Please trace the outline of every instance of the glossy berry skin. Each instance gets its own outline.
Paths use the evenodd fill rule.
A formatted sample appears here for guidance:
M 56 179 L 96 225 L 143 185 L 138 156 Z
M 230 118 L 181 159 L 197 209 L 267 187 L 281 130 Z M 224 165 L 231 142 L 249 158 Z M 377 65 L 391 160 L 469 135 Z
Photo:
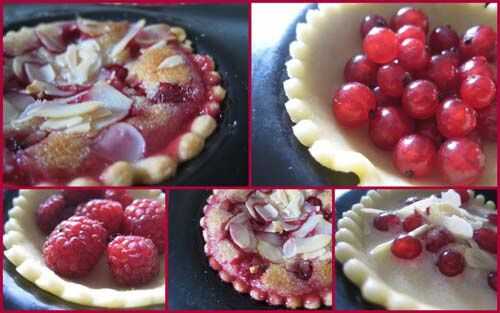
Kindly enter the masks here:
M 158 201 L 150 199 L 137 199 L 124 209 L 124 217 L 122 225 L 122 231 L 128 234 L 150 238 L 154 243 L 160 253 L 164 251 L 164 237 L 166 233 L 166 213 L 164 205 Z
M 487 59 L 481 56 L 473 57 L 461 65 L 458 70 L 459 79 L 460 83 L 468 77 L 473 75 L 477 75 L 486 76 L 493 80 L 494 79 L 494 75 L 493 71 L 489 65 Z
M 414 122 L 399 108 L 391 106 L 392 107 L 379 107 L 370 115 L 369 132 L 370 137 L 373 143 L 378 147 L 385 150 L 390 150 L 396 145 L 400 138 L 409 134 L 414 131 Z
M 344 80 L 347 82 L 358 82 L 371 87 L 376 85 L 376 79 L 377 73 L 379 66 L 375 63 L 372 62 L 363 54 L 356 55 L 347 62 L 344 69 Z
M 452 138 L 463 137 L 469 134 L 477 125 L 477 115 L 476 111 L 459 99 L 457 98 L 446 100 L 441 104 L 437 111 L 436 115 L 437 127 L 442 135 L 448 138 Z
M 488 283 L 491 289 L 495 290 L 496 292 L 497 288 L 497 272 L 495 271 L 493 271 L 488 274 Z
M 441 91 L 447 92 L 448 91 L 453 91 L 457 89 L 459 85 L 458 82 L 458 70 L 453 58 L 445 55 L 435 55 L 431 58 L 427 72 L 427 76 L 437 87 Z
M 450 277 L 456 276 L 460 274 L 464 271 L 465 267 L 465 259 L 462 254 L 452 249 L 447 249 L 440 253 L 437 264 L 440 272 L 444 275 Z
M 425 234 L 424 241 L 426 250 L 430 252 L 435 253 L 445 246 L 451 243 L 456 242 L 451 232 L 444 228 L 433 228 Z
M 333 112 L 336 119 L 340 124 L 346 127 L 358 127 L 368 122 L 370 111 L 374 110 L 376 106 L 376 98 L 372 91 L 366 86 L 360 83 L 352 82 L 343 85 L 337 92 L 333 100 Z
M 430 55 L 426 48 L 425 43 L 417 39 L 412 38 L 408 38 L 401 42 L 399 46 L 399 54 L 398 59 L 400 63 L 403 67 L 409 71 L 417 71 L 422 70 L 426 68 L 430 60 Z
M 393 155 L 393 163 L 397 170 L 403 175 L 410 178 L 414 178 L 423 177 L 430 174 L 435 164 L 436 154 L 436 148 L 432 140 L 425 136 L 417 134 L 413 134 L 401 138 L 394 150 Z
M 157 250 L 153 242 L 149 239 L 138 236 L 118 236 L 108 245 L 107 252 L 107 258 L 110 270 L 114 280 L 120 285 L 129 286 L 139 286 L 148 283 L 158 275 L 160 267 L 160 261 Z
M 438 91 L 434 83 L 427 80 L 417 80 L 410 83 L 405 89 L 402 98 L 402 103 L 403 107 L 409 116 L 416 119 L 426 119 L 431 117 L 434 115 L 439 104 L 438 97 Z
M 392 63 L 383 66 L 378 70 L 377 77 L 377 81 L 379 86 L 384 94 L 391 97 L 400 97 L 403 93 L 406 85 L 410 82 L 411 78 L 409 73 L 399 64 Z
M 391 28 L 396 31 L 401 27 L 405 25 L 414 25 L 420 27 L 426 33 L 428 32 L 429 22 L 427 16 L 421 10 L 411 7 L 404 7 L 399 9 L 396 14 L 392 17 L 391 22 Z
M 485 139 L 493 142 L 497 142 L 497 106 L 493 104 L 486 108 L 478 111 L 477 124 L 477 129 L 481 137 Z
M 490 106 L 495 98 L 496 94 L 496 88 L 495 84 L 488 76 L 473 75 L 466 78 L 461 84 L 460 93 L 462 100 L 470 106 L 475 109 L 481 109 Z
M 68 189 L 61 192 L 64 197 L 68 205 L 73 205 L 75 206 L 88 201 L 92 199 L 95 199 L 102 198 L 103 194 L 103 190 L 72 190 Z
M 422 246 L 421 242 L 417 239 L 408 235 L 404 235 L 399 237 L 394 240 L 391 247 L 391 251 L 396 257 L 404 259 L 413 259 L 417 257 L 421 254 L 422 250 Z
M 451 139 L 442 144 L 438 152 L 438 166 L 443 176 L 449 183 L 457 185 L 468 185 L 473 183 L 480 177 L 485 165 L 485 156 L 479 144 L 467 138 L 461 138 L 459 139 Z
M 403 220 L 403 224 L 402 224 L 404 232 L 409 232 L 423 225 L 424 220 L 423 219 L 422 215 L 415 211 L 414 214 L 408 216 Z
M 434 29 L 431 33 L 429 37 L 429 43 L 430 49 L 432 54 L 437 54 L 445 50 L 453 48 L 457 48 L 459 45 L 459 37 L 455 30 L 453 30 L 449 24 L 445 26 L 439 26 Z
M 392 106 L 398 106 L 402 103 L 400 103 L 400 98 L 395 97 L 391 97 L 385 94 L 379 86 L 378 86 L 373 89 L 374 94 L 375 94 L 377 106 L 383 106 L 381 107 Z
M 398 41 L 396 35 L 393 31 L 388 28 L 382 27 L 375 27 L 370 30 L 366 36 L 363 41 L 363 52 L 367 55 L 368 59 L 375 63 L 380 64 L 384 64 L 388 63 L 392 61 L 397 58 L 398 52 Z
M 444 140 L 445 140 L 437 128 L 436 122 L 434 118 L 430 118 L 432 119 L 421 120 L 417 120 L 416 125 L 416 132 L 419 134 L 426 136 L 432 140 L 438 148 Z
M 460 66 L 461 62 L 460 55 L 457 48 L 452 48 L 443 51 L 439 54 L 451 58 L 453 63 L 457 68 Z
M 50 235 L 43 246 L 43 255 L 45 263 L 48 267 L 62 277 L 73 278 L 77 278 L 85 276 L 92 270 L 99 260 L 106 247 L 107 232 L 100 222 L 88 218 L 83 216 L 74 216 L 59 224 Z
M 487 228 L 480 228 L 475 230 L 474 229 L 473 237 L 474 241 L 478 244 L 480 248 L 490 253 L 495 254 L 496 254 L 497 250 L 497 232 L 491 229 Z
M 397 36 L 399 43 L 402 43 L 405 39 L 412 38 L 416 39 L 422 42 L 424 44 L 426 40 L 426 36 L 423 30 L 419 27 L 412 25 L 405 25 L 403 26 L 397 30 Z
M 374 218 L 373 223 L 374 228 L 380 231 L 388 231 L 395 228 L 400 225 L 401 221 L 399 217 L 397 215 L 389 213 L 384 213 L 379 215 Z
M 482 56 L 487 58 L 491 56 L 494 52 L 496 45 L 496 33 L 491 27 L 482 25 L 472 27 L 467 30 L 460 41 L 460 45 L 459 47 L 461 55 L 465 58 L 470 58 L 474 56 Z
M 64 198 L 61 194 L 54 194 L 48 198 L 43 202 L 39 206 L 36 211 L 36 222 L 38 226 L 43 233 L 48 234 L 63 220 L 70 217 L 74 211 L 67 207 L 66 202 Z
M 368 15 L 363 18 L 360 26 L 360 30 L 361 38 L 364 38 L 372 28 L 377 27 L 387 27 L 388 24 L 384 17 L 383 17 L 379 15 L 373 14 L 372 15 Z
M 81 216 L 85 216 L 91 219 L 101 222 L 108 232 L 108 234 L 113 234 L 119 231 L 121 224 L 123 216 L 123 210 L 122 205 L 118 202 L 106 199 L 95 199 L 79 206 L 76 211 L 74 215 Z
M 124 208 L 131 204 L 134 199 L 133 198 L 128 192 L 127 190 L 115 189 L 109 189 L 105 191 L 104 197 L 107 199 L 119 202 L 122 206 L 122 208 Z

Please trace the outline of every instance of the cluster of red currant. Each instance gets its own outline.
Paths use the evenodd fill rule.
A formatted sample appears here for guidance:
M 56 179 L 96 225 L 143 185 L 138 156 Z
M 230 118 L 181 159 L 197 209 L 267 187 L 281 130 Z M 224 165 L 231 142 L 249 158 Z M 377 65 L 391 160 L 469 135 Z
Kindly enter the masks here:
M 489 63 L 496 60 L 496 32 L 489 26 L 481 25 L 470 27 L 461 38 L 449 25 L 436 27 L 426 39 L 429 28 L 429 20 L 425 13 L 416 8 L 407 7 L 399 9 L 389 23 L 380 15 L 369 15 L 362 20 L 360 32 L 363 39 L 363 54 L 356 55 L 345 64 L 344 76 L 346 84 L 342 85 L 333 98 L 333 112 L 336 119 L 343 127 L 354 128 L 368 124 L 370 138 L 378 148 L 393 151 L 393 164 L 402 175 L 415 178 L 429 176 L 437 167 L 444 179 L 453 184 L 471 184 L 479 178 L 485 166 L 485 157 L 482 146 L 482 140 L 496 141 L 497 134 L 496 93 L 495 75 Z

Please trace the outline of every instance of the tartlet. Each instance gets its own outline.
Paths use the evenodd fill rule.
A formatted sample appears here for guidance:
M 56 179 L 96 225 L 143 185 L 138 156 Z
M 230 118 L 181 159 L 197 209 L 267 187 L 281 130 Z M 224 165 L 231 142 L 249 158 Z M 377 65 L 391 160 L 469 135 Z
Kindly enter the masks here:
M 337 260 L 343 264 L 343 273 L 360 288 L 363 298 L 388 309 L 456 309 L 465 310 L 496 309 L 497 304 L 496 283 L 497 260 L 496 255 L 496 240 L 494 251 L 478 242 L 476 231 L 483 228 L 496 232 L 496 206 L 492 201 L 485 202 L 485 197 L 468 190 L 467 199 L 461 200 L 461 196 L 453 190 L 446 191 L 432 190 L 371 190 L 351 209 L 343 213 L 343 217 L 337 222 L 335 255 Z M 414 239 L 399 242 L 416 243 L 417 249 L 406 249 L 414 254 L 402 254 L 397 239 L 410 237 Z M 458 253 L 463 256 L 457 258 L 459 266 L 450 268 L 441 262 L 447 258 L 441 255 Z M 421 217 L 420 222 L 407 229 L 410 224 L 406 219 L 415 214 Z M 382 216 L 390 217 L 393 222 L 392 227 L 385 227 L 391 223 L 384 224 Z M 494 272 L 496 282 L 490 281 L 489 275 Z M 494 220 L 486 218 L 490 214 L 494 214 Z
M 146 285 L 135 288 L 122 287 L 113 280 L 106 263 L 106 258 L 103 256 L 87 277 L 79 279 L 66 279 L 58 275 L 45 264 L 42 252 L 42 248 L 47 236 L 39 228 L 36 221 L 35 211 L 42 202 L 50 196 L 59 192 L 59 190 L 19 190 L 19 196 L 13 199 L 13 208 L 8 211 L 8 219 L 4 227 L 3 245 L 5 250 L 4 254 L 8 262 L 12 263 L 17 273 L 41 289 L 69 302 L 87 306 L 106 308 L 136 308 L 154 305 L 160 305 L 165 304 L 164 257 L 161 257 L 160 272 L 156 278 Z M 165 202 L 165 195 L 159 190 L 130 190 L 129 194 L 134 198 L 146 198 L 158 200 L 161 204 Z
M 355 129 L 347 129 L 340 126 L 332 113 L 332 98 L 336 90 L 342 85 L 344 65 L 355 53 L 361 50 L 361 39 L 359 33 L 359 26 L 363 17 L 370 14 L 378 14 L 387 18 L 403 6 L 399 4 L 319 4 L 319 9 L 309 10 L 306 15 L 306 22 L 297 24 L 297 39 L 290 44 L 291 59 L 286 64 L 289 79 L 284 82 L 284 90 L 289 100 L 284 105 L 293 124 L 293 133 L 300 143 L 307 147 L 314 160 L 333 171 L 352 172 L 358 176 L 360 185 L 443 185 L 443 180 L 436 174 L 424 179 L 409 179 L 399 174 L 393 167 L 391 155 L 380 150 L 371 144 L 365 128 Z M 429 17 L 431 29 L 438 25 L 450 25 L 461 34 L 473 24 L 482 24 L 489 25 L 496 29 L 496 4 L 486 6 L 479 4 L 412 4 L 414 7 L 422 9 Z M 497 147 L 495 143 L 484 143 L 487 170 L 476 183 L 480 185 L 496 185 Z

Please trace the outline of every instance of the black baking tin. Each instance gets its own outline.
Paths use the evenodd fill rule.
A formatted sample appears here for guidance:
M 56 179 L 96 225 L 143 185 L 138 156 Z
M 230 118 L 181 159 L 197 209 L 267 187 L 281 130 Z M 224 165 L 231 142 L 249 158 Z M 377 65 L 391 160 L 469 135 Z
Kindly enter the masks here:
M 222 119 L 216 131 L 208 138 L 204 150 L 194 159 L 180 165 L 177 175 L 161 185 L 205 186 L 212 185 L 247 185 L 248 181 L 248 33 L 248 5 L 188 5 L 132 6 L 116 5 L 112 6 L 94 5 L 4 5 L 4 24 L 5 32 L 18 29 L 23 26 L 35 26 L 40 23 L 75 18 L 79 16 L 100 20 L 137 20 L 144 17 L 148 24 L 162 22 L 182 27 L 187 31 L 188 39 L 192 41 L 195 52 L 210 55 L 214 58 L 217 69 L 222 76 L 223 86 L 228 92 L 223 104 Z
M 363 299 L 359 288 L 348 279 L 343 272 L 341 263 L 336 260 L 335 269 L 336 274 L 335 301 L 335 306 L 337 310 L 370 310 L 374 309 L 379 310 L 384 310 L 384 308 L 370 303 Z M 361 197 L 368 192 L 365 190 L 353 190 L 344 194 L 335 200 L 336 221 L 341 219 L 343 213 L 351 209 L 352 205 L 359 203 Z M 490 189 L 488 190 L 475 190 L 476 194 L 481 194 L 485 196 L 486 200 L 490 200 L 496 203 L 497 201 L 497 191 Z

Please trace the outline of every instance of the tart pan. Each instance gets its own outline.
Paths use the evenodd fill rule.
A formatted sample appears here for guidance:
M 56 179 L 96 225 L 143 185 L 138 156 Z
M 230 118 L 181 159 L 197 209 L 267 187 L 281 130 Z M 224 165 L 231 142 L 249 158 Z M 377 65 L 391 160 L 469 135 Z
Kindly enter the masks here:
M 342 265 L 340 262 L 336 261 L 335 266 L 336 279 L 335 288 L 335 308 L 341 310 L 369 310 L 374 309 L 381 310 L 385 310 L 383 307 L 369 303 L 362 298 L 360 289 L 347 278 L 343 272 Z M 367 190 L 353 190 L 344 194 L 335 200 L 335 213 L 336 221 L 342 218 L 343 213 L 351 209 L 352 205 L 358 203 L 367 192 Z M 475 190 L 475 194 L 482 194 L 486 199 L 495 202 L 497 201 L 496 190 Z
M 204 243 L 199 222 L 203 214 L 203 208 L 212 190 L 175 190 L 169 192 L 169 207 L 168 214 L 169 218 L 168 261 L 167 304 L 169 309 L 194 310 L 198 309 L 211 310 L 255 310 L 260 309 L 273 310 L 286 309 L 282 306 L 277 307 L 269 305 L 264 302 L 254 300 L 247 294 L 241 294 L 234 290 L 232 284 L 224 283 L 217 274 L 208 264 L 208 259 L 203 250 Z M 323 307 L 324 311 L 332 309 Z
M 51 22 L 66 19 L 75 19 L 77 15 L 98 20 L 137 20 L 144 17 L 148 24 L 159 22 L 176 25 L 185 29 L 197 52 L 209 54 L 214 58 L 217 70 L 222 76 L 222 85 L 228 92 L 223 104 L 223 113 L 217 129 L 208 139 L 204 150 L 194 159 L 179 166 L 176 176 L 164 183 L 170 185 L 246 185 L 248 178 L 247 166 L 248 162 L 247 142 L 248 136 L 247 101 L 248 77 L 247 56 L 248 34 L 247 5 L 192 5 L 139 7 L 123 6 L 74 5 L 5 5 L 4 10 L 4 32 L 17 29 L 23 26 L 34 26 L 43 22 Z

